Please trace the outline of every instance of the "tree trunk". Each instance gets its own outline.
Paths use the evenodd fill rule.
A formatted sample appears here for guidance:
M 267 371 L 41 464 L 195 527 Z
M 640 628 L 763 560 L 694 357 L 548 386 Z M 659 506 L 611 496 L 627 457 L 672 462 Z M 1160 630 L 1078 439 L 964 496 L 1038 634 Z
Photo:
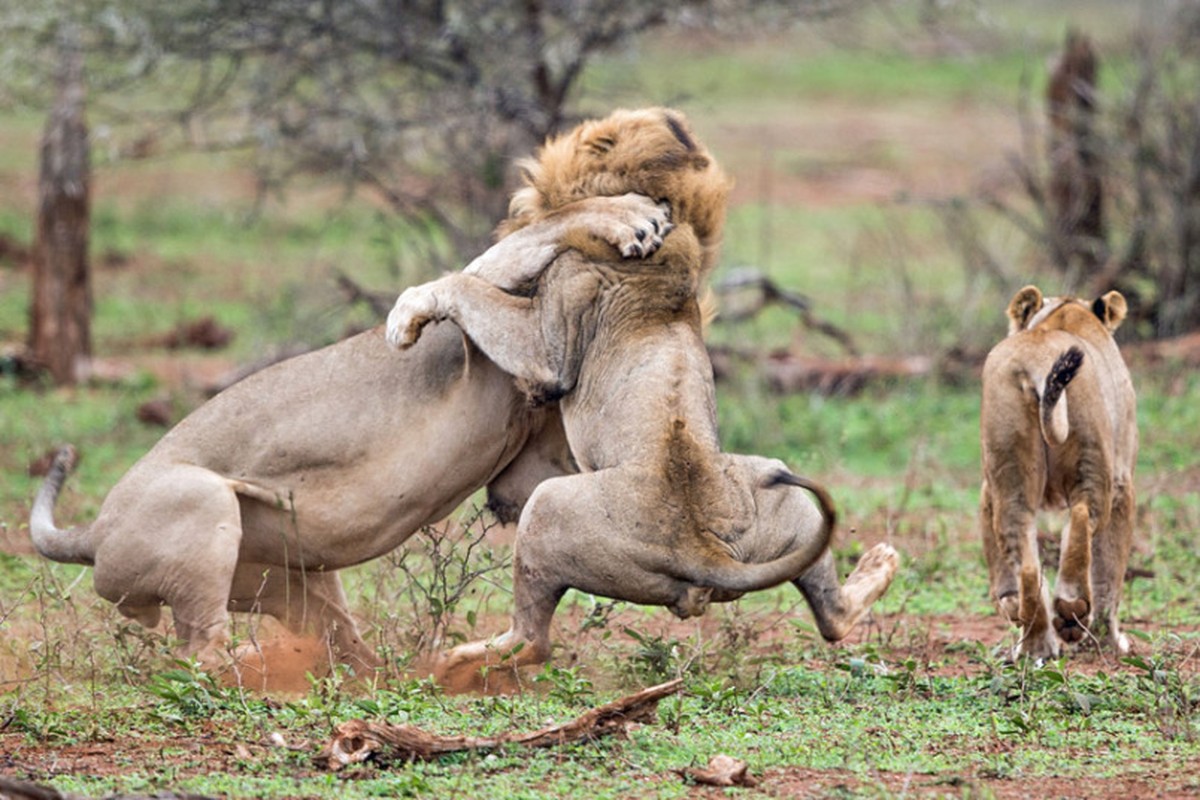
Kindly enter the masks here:
M 35 246 L 29 348 L 36 363 L 47 369 L 56 384 L 70 384 L 85 379 L 90 371 L 91 344 L 90 327 L 92 303 L 88 257 L 90 189 L 88 133 L 84 115 L 85 95 L 82 54 L 77 35 L 68 29 L 60 35 L 60 68 L 57 97 L 42 138 L 37 235 Z
M 1049 80 L 1046 96 L 1050 130 L 1049 154 L 1050 166 L 1049 196 L 1052 219 L 1051 245 L 1054 259 L 1071 283 L 1083 283 L 1093 278 L 1108 256 L 1104 216 L 1099 145 L 1095 128 L 1095 92 L 1098 61 L 1089 39 L 1083 34 L 1070 32 L 1063 53 Z

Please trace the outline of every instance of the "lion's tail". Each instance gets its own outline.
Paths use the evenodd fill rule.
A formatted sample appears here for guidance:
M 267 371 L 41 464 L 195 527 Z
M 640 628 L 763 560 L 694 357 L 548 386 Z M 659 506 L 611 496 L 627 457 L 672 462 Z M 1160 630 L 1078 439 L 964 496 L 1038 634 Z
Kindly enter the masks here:
M 1083 350 L 1076 346 L 1072 346 L 1057 357 L 1046 376 L 1040 396 L 1039 417 L 1043 439 L 1049 445 L 1060 445 L 1065 441 L 1069 433 L 1069 425 L 1066 396 L 1064 391 L 1077 374 L 1084 358 Z
M 65 480 L 77 463 L 77 454 L 74 447 L 66 444 L 56 452 L 47 476 L 36 497 L 30 516 L 30 533 L 35 548 L 43 557 L 59 562 L 93 565 L 95 557 L 94 547 L 86 527 L 79 527 L 63 530 L 56 526 L 53 517 L 53 510 Z
M 824 487 L 808 479 L 781 469 L 768 479 L 766 487 L 785 485 L 806 489 L 815 496 L 822 518 L 822 527 L 817 535 L 797 549 L 772 561 L 757 563 L 740 562 L 732 558 L 721 563 L 706 565 L 703 575 L 694 580 L 700 585 L 741 593 L 766 589 L 798 577 L 828 549 L 836 522 L 836 512 L 832 499 Z

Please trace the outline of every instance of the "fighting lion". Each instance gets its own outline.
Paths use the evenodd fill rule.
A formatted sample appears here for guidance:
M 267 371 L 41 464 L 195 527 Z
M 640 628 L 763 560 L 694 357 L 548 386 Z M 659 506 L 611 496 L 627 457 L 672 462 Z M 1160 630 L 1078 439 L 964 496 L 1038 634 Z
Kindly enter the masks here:
M 1046 297 L 1033 285 L 1016 292 L 1008 307 L 1009 333 L 989 354 L 984 366 L 981 417 L 983 479 L 979 517 L 993 600 L 1003 616 L 1021 627 L 1021 638 L 1013 654 L 1041 658 L 1057 657 L 1062 642 L 1075 643 L 1089 635 L 1123 653 L 1129 649 L 1128 638 L 1119 631 L 1118 610 L 1132 541 L 1135 506 L 1133 472 L 1138 446 L 1134 387 L 1113 335 L 1126 316 L 1126 300 L 1114 290 L 1089 303 L 1069 297 Z M 1036 516 L 1041 508 L 1066 508 L 1070 518 L 1063 533 L 1058 576 L 1052 601 L 1039 561 Z
M 700 287 L 714 262 L 724 216 L 728 183 L 680 113 L 665 109 L 619 111 L 548 142 L 525 168 L 527 185 L 514 196 L 509 229 L 536 222 L 562 204 L 597 193 L 639 192 L 669 205 L 674 228 L 653 255 L 626 261 L 601 240 L 581 241 L 541 270 L 522 269 L 510 260 L 502 272 L 487 275 L 459 273 L 404 291 L 388 318 L 387 340 L 403 350 L 420 344 L 427 325 L 452 320 L 496 365 L 512 374 L 534 400 L 557 399 L 579 474 L 551 478 L 538 485 L 520 516 L 514 562 L 514 606 L 511 630 L 497 639 L 460 645 L 446 654 L 438 675 L 453 686 L 470 685 L 484 666 L 513 668 L 546 661 L 551 655 L 550 622 L 558 602 L 568 587 L 635 603 L 665 606 L 681 618 L 703 613 L 709 603 L 731 600 L 748 592 L 792 581 L 808 600 L 823 635 L 842 638 L 890 584 L 899 556 L 885 543 L 868 551 L 841 587 L 829 548 L 834 514 L 827 492 L 772 459 L 723 453 L 718 442 L 712 369 L 701 335 Z
M 531 406 L 510 376 L 491 363 L 453 324 L 431 329 L 420 345 L 398 356 L 384 342 L 382 326 L 255 373 L 211 399 L 175 426 L 115 484 L 92 523 L 61 529 L 53 518 L 54 505 L 77 456 L 73 447 L 61 447 L 32 507 L 29 532 L 39 554 L 55 561 L 92 565 L 95 589 L 124 615 L 152 628 L 159 624 L 163 606 L 171 606 L 175 634 L 185 653 L 213 669 L 226 664 L 229 612 L 260 612 L 275 617 L 294 633 L 321 636 L 332 659 L 365 670 L 379 664 L 374 649 L 364 642 L 348 606 L 338 571 L 393 550 L 421 527 L 444 518 L 479 488 L 487 485 L 491 504 L 501 516 L 517 514 L 541 479 L 572 470 L 556 408 Z M 594 237 L 633 259 L 656 249 L 669 225 L 665 209 L 641 196 L 584 199 L 505 237 L 467 268 L 485 273 L 508 262 L 542 263 L 564 250 L 566 240 Z

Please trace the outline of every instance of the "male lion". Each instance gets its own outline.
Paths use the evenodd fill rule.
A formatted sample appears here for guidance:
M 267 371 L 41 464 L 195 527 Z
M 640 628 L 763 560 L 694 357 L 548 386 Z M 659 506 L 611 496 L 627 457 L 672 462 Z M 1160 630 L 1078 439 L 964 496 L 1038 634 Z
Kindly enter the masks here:
M 556 410 L 531 408 L 508 374 L 498 369 L 452 325 L 441 325 L 400 358 L 385 345 L 381 327 L 258 372 L 216 396 L 169 431 L 111 490 L 92 524 L 61 530 L 54 524 L 53 506 L 76 457 L 71 447 L 61 448 L 31 511 L 30 530 L 35 548 L 48 559 L 93 565 L 95 589 L 125 615 L 151 627 L 158 624 L 162 605 L 172 606 L 175 631 L 186 653 L 213 667 L 222 661 L 229 611 L 258 611 L 274 616 L 293 631 L 323 635 L 336 658 L 359 667 L 376 664 L 375 652 L 364 644 L 349 611 L 337 571 L 393 550 L 423 525 L 439 520 L 485 484 L 496 507 L 515 515 L 539 480 L 571 468 Z M 505 238 L 467 268 L 484 276 L 510 261 L 548 261 L 583 230 L 636 257 L 656 248 L 669 224 L 664 210 L 644 197 L 586 199 Z
M 1130 376 L 1112 335 L 1126 316 L 1126 300 L 1113 290 L 1089 304 L 1073 298 L 1044 298 L 1036 287 L 1028 286 L 1018 291 L 1008 306 L 1009 335 L 991 350 L 984 366 L 981 429 L 983 473 L 980 522 L 993 599 L 1003 615 L 1023 629 L 1013 656 L 1054 657 L 1059 653 L 1059 640 L 1076 643 L 1089 634 L 1125 653 L 1129 641 L 1118 629 L 1118 608 L 1131 544 L 1135 502 L 1132 475 L 1138 444 L 1134 391 Z M 1042 507 L 1069 509 L 1069 521 L 1064 531 L 1051 620 L 1049 592 L 1040 568 L 1035 515 Z
M 558 397 L 568 440 L 582 474 L 547 479 L 533 492 L 519 520 L 514 567 L 514 614 L 511 630 L 496 640 L 458 646 L 445 655 L 438 675 L 456 687 L 471 683 L 484 665 L 520 666 L 545 661 L 550 655 L 549 625 L 557 603 L 568 587 L 631 602 L 666 606 L 682 618 L 702 613 L 709 604 L 790 580 L 804 593 L 826 638 L 842 638 L 890 583 L 899 557 L 888 544 L 876 545 L 841 588 L 829 548 L 833 512 L 825 490 L 789 472 L 781 461 L 722 453 L 718 443 L 712 370 L 702 339 L 697 289 L 713 263 L 723 221 L 727 182 L 677 111 L 621 111 L 548 142 L 526 169 L 527 186 L 514 196 L 510 228 L 530 223 L 560 204 L 595 193 L 640 192 L 669 203 L 675 227 L 656 253 L 645 260 L 623 261 L 603 242 L 580 241 L 543 270 L 512 264 L 502 279 L 458 274 L 404 291 L 388 318 L 388 341 L 404 349 L 419 342 L 423 326 L 438 320 L 453 320 L 498 366 L 514 375 L 533 397 Z M 818 502 L 790 487 L 811 489 Z

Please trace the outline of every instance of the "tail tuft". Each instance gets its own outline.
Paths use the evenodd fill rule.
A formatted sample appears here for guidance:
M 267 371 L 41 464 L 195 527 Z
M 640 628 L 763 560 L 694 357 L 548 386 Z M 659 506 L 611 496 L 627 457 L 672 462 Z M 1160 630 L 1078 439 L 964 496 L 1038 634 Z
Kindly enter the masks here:
M 1045 380 L 1041 400 L 1040 416 L 1043 435 L 1046 442 L 1053 445 L 1062 444 L 1067 438 L 1069 431 L 1066 401 L 1063 397 L 1063 392 L 1077 374 L 1084 360 L 1084 352 L 1078 347 L 1072 346 L 1058 357 L 1053 364 Z

